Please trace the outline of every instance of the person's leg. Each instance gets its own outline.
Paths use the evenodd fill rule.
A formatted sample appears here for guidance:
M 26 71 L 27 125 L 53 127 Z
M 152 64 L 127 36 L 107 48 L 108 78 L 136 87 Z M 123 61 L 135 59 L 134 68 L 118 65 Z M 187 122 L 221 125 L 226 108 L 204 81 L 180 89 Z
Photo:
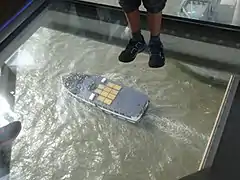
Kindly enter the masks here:
M 165 6 L 166 2 L 166 0 L 143 0 L 145 8 L 147 9 L 148 13 L 148 20 L 149 30 L 151 35 L 149 45 L 150 58 L 149 61 L 149 66 L 153 68 L 156 68 L 164 66 L 165 62 L 165 58 L 163 50 L 163 46 L 160 39 L 161 22 L 162 18 L 162 11 Z
M 132 33 L 136 33 L 136 32 L 140 31 L 140 23 L 141 25 L 140 20 L 140 13 L 138 9 L 136 10 L 132 11 L 134 12 L 125 13 L 128 23 L 129 26 L 132 32 Z
M 158 37 L 160 36 L 161 24 L 162 18 L 162 14 L 161 12 L 157 13 L 150 13 L 149 11 L 148 16 L 148 22 L 149 30 L 151 34 L 151 36 L 158 36 Z
M 129 62 L 133 61 L 136 57 L 138 53 L 142 52 L 146 48 L 146 44 L 143 37 L 141 33 L 140 18 L 139 7 L 141 4 L 141 0 L 120 0 L 120 2 L 119 2 L 125 13 L 128 21 L 128 24 L 130 28 L 132 33 L 132 37 L 129 42 L 125 50 L 121 52 L 121 53 L 119 56 L 119 61 L 124 62 Z

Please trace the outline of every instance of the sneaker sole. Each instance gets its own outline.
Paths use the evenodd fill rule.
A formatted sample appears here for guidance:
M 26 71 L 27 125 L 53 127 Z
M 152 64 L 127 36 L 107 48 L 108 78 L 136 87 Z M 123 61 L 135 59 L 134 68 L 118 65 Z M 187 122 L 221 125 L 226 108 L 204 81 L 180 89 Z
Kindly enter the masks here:
M 149 65 L 150 68 L 154 68 L 154 69 L 163 67 L 164 65 L 165 67 L 165 62 L 161 64 L 156 66 L 151 66 Z

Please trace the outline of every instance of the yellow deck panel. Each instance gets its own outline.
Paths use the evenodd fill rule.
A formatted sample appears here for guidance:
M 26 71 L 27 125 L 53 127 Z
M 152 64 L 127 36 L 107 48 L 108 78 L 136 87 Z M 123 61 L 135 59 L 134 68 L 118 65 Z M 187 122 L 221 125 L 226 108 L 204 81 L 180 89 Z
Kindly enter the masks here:
M 113 88 L 116 90 L 120 90 L 121 88 L 121 86 L 117 85 L 116 84 Z
M 118 91 L 113 89 L 112 89 L 110 93 L 116 95 L 118 94 Z
M 98 96 L 97 100 L 103 102 L 104 102 L 105 98 L 106 97 L 100 96 Z
M 98 94 L 101 94 L 102 90 L 100 89 L 95 89 L 95 91 L 94 92 Z
M 114 100 L 116 97 L 116 95 L 112 94 L 108 94 L 107 98 L 112 99 L 110 100 Z
M 105 91 L 102 91 L 100 95 L 106 97 L 107 97 L 109 93 Z
M 110 105 L 111 105 L 112 101 L 113 100 L 108 99 L 107 97 L 104 101 L 105 104 Z
M 111 88 L 107 87 L 105 87 L 104 90 L 105 91 L 109 93 L 111 90 Z

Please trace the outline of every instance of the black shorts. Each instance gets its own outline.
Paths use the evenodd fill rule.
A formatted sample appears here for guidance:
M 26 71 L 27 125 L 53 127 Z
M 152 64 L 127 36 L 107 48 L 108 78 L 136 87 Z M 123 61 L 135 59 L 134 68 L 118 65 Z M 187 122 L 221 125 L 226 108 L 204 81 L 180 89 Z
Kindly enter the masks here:
M 143 2 L 144 7 L 146 8 L 148 12 L 153 13 L 157 13 L 161 12 L 164 8 L 167 0 L 119 0 L 119 3 L 122 8 L 123 8 L 124 12 L 128 13 L 132 12 L 136 10 L 140 7 L 141 3 Z

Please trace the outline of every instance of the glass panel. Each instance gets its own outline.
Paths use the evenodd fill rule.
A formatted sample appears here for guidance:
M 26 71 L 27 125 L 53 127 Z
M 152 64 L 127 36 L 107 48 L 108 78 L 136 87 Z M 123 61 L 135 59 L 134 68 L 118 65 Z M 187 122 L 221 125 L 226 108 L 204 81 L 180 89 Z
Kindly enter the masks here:
M 198 78 L 207 73 L 203 69 L 182 64 L 167 56 L 167 65 L 160 69 L 150 69 L 147 64 L 149 56 L 145 53 L 139 54 L 135 62 L 128 64 L 122 64 L 118 62 L 118 55 L 124 48 L 112 42 L 112 33 L 118 31 L 119 25 L 115 24 L 106 24 L 77 16 L 73 11 L 80 11 L 81 7 L 77 8 L 72 4 L 58 4 L 55 10 L 46 11 L 29 26 L 22 34 L 29 34 L 38 24 L 39 28 L 25 41 L 19 35 L 18 42 L 24 42 L 5 62 L 7 67 L 11 69 L 16 78 L 14 92 L 15 102 L 14 117 L 22 122 L 22 132 L 15 142 L 12 150 L 11 175 L 12 179 L 70 179 L 74 180 L 97 179 L 159 179 L 166 180 L 179 178 L 197 170 L 208 141 L 226 86 L 216 86 L 216 81 Z M 131 87 L 148 95 L 150 99 L 150 106 L 140 123 L 135 125 L 102 112 L 97 108 L 80 102 L 68 94 L 61 84 L 61 75 L 73 72 L 101 75 L 116 82 Z M 102 27 L 110 32 L 108 38 L 93 33 L 85 28 L 93 24 L 92 29 L 100 29 Z M 219 72 L 212 72 L 218 78 L 225 75 Z M 225 84 L 229 78 L 227 74 Z
M 163 11 L 164 14 L 176 16 L 193 19 L 197 19 L 199 20 L 215 22 L 225 24 L 240 26 L 240 1 L 238 0 L 167 0 L 167 3 L 165 8 Z M 119 0 L 100 0 L 102 1 L 94 0 L 84 0 L 84 1 L 115 6 L 119 6 L 118 1 Z M 139 8 L 145 12 L 145 8 L 142 6 Z

